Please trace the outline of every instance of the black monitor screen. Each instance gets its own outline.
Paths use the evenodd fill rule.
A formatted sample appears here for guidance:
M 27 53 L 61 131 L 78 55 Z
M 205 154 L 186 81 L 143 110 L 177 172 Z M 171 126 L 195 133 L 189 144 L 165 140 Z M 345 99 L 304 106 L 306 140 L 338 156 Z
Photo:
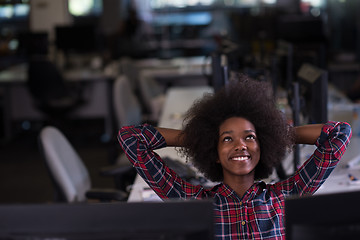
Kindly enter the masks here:
M 285 200 L 286 235 L 286 240 L 340 240 L 338 239 L 354 240 L 360 238 L 360 210 L 359 206 L 360 192 L 346 192 L 348 193 L 325 194 L 299 198 L 294 198 Z
M 29 56 L 40 55 L 47 55 L 49 51 L 49 40 L 48 33 L 46 32 L 23 32 L 18 34 L 18 38 L 19 44 L 17 51 L 19 55 Z
M 41 204 L 19 205 L 0 205 L 0 239 L 24 240 L 22 239 L 33 240 L 57 239 L 68 240 L 120 240 L 124 239 L 129 240 L 156 240 L 160 239 L 169 240 L 206 240 L 213 239 L 213 205 L 211 201 L 193 201 L 125 203 L 117 203 L 75 204 Z
M 288 41 L 295 42 L 321 42 L 325 40 L 324 27 L 323 19 L 309 16 L 297 15 L 283 15 L 278 18 L 276 25 L 278 38 Z
M 91 25 L 73 25 L 71 26 L 58 26 L 55 28 L 56 42 L 56 47 L 66 52 L 77 52 L 81 53 L 86 52 L 92 52 L 97 50 L 99 43 L 97 35 L 95 26 Z

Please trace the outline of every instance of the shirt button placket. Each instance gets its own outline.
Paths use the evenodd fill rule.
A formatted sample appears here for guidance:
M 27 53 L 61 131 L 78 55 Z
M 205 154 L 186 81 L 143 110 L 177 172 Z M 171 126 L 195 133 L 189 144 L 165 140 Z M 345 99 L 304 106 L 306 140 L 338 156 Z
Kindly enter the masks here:
M 245 209 L 243 203 L 244 202 L 240 202 L 240 209 L 241 219 L 244 219 L 241 221 L 242 229 L 243 227 L 243 232 L 246 232 L 246 223 L 245 219 L 246 219 Z

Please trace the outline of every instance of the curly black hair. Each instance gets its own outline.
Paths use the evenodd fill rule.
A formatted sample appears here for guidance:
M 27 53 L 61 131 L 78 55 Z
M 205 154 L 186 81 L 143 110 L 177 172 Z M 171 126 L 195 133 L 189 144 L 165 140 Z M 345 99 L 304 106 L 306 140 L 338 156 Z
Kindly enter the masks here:
M 242 74 L 236 74 L 231 77 L 230 84 L 214 94 L 208 94 L 196 102 L 187 112 L 184 121 L 183 141 L 184 147 L 180 150 L 186 157 L 192 161 L 195 167 L 205 175 L 210 181 L 218 182 L 223 180 L 223 173 L 221 164 L 217 163 L 218 155 L 217 148 L 219 136 L 219 126 L 227 119 L 233 117 L 243 117 L 252 123 L 255 127 L 260 146 L 260 160 L 255 169 L 255 179 L 258 180 L 268 177 L 272 172 L 274 167 L 282 160 L 286 153 L 294 143 L 294 132 L 292 127 L 288 125 L 284 114 L 276 107 L 271 86 L 269 83 L 253 80 Z

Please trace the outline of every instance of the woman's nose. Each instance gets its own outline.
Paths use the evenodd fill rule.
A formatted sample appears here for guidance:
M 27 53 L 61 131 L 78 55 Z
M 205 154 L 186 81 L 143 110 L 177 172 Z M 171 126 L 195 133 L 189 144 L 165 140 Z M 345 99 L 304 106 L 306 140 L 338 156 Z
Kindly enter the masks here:
M 242 141 L 238 141 L 237 145 L 235 147 L 235 151 L 239 151 L 246 150 L 247 149 L 247 145 Z

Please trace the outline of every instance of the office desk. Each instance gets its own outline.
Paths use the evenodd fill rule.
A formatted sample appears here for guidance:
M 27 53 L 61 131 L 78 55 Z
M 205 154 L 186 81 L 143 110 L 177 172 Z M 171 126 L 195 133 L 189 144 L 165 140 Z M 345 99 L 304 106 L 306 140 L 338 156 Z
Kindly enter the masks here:
M 89 69 L 75 69 L 63 72 L 64 79 L 70 84 L 76 84 L 87 85 L 84 89 L 84 95 L 87 100 L 86 104 L 78 108 L 75 112 L 70 115 L 71 118 L 79 118 L 100 117 L 104 119 L 105 135 L 110 136 L 113 134 L 112 110 L 112 84 L 114 77 L 112 76 L 106 75 L 101 71 L 97 71 Z M 12 135 L 11 128 L 11 122 L 14 120 L 33 120 L 44 119 L 43 113 L 36 109 L 32 103 L 32 98 L 26 86 L 27 76 L 27 64 L 22 64 L 0 72 L 0 86 L 3 90 L 3 112 L 4 120 L 3 124 L 5 139 L 9 139 Z
M 338 165 L 333 172 L 326 181 L 320 188 L 317 192 L 317 194 L 330 193 L 340 192 L 355 191 L 360 191 L 360 137 L 359 133 L 360 125 L 359 117 L 360 111 L 360 105 L 345 101 L 338 103 L 332 103 L 329 107 L 329 119 L 335 121 L 345 121 L 349 123 L 352 127 L 352 137 L 349 146 Z M 349 174 L 359 179 L 353 181 L 349 178 Z M 353 166 L 347 167 L 352 162 Z
M 319 189 L 316 194 L 321 194 L 341 192 L 360 191 L 360 166 L 360 161 L 352 167 L 347 166 L 350 161 L 359 159 L 360 155 L 359 154 L 360 138 L 357 136 L 353 136 L 350 143 L 348 148 L 343 157 L 336 168 L 323 185 Z M 349 174 L 356 177 L 358 180 L 351 181 Z
M 176 58 L 168 60 L 161 60 L 157 59 L 147 60 L 142 60 L 135 62 L 135 66 L 139 74 L 139 79 L 153 79 L 159 82 L 164 85 L 168 86 L 191 85 L 207 85 L 208 81 L 204 74 L 210 74 L 211 70 L 211 66 L 209 62 L 206 62 L 206 57 L 198 57 L 180 58 Z
M 139 69 L 152 68 L 152 69 L 157 68 L 167 68 L 165 67 L 172 68 L 177 68 L 175 67 L 181 68 L 185 68 L 188 66 L 201 66 L 207 63 L 204 61 L 206 60 L 204 56 L 195 56 L 193 57 L 181 57 L 169 59 L 162 59 L 154 58 L 138 60 L 134 61 L 134 65 Z
M 121 59 L 119 63 L 120 68 L 120 72 L 128 76 L 135 85 L 139 79 L 144 77 L 146 78 L 159 76 L 161 78 L 169 77 L 170 78 L 177 78 L 177 79 L 189 76 L 199 77 L 203 77 L 203 73 L 210 74 L 211 70 L 211 66 L 204 56 L 199 56 L 195 57 L 185 57 L 169 59 L 159 59 L 155 58 L 149 59 L 133 60 L 126 58 Z
M 315 194 L 324 194 L 341 192 L 356 191 L 360 191 L 360 150 L 359 152 L 360 141 L 360 137 L 354 135 L 351 140 L 347 150 L 340 161 L 337 166 L 322 186 L 318 190 Z M 301 164 L 312 155 L 316 147 L 312 145 L 302 145 L 300 148 L 300 154 Z M 292 156 L 290 156 L 283 161 L 284 169 L 288 169 L 287 174 L 292 174 L 293 170 Z M 348 167 L 349 162 L 354 161 L 358 160 L 356 165 L 352 167 Z M 349 174 L 359 179 L 359 180 L 351 181 Z
M 202 97 L 204 93 L 213 93 L 213 88 L 206 86 L 201 87 L 177 87 L 169 88 L 166 94 L 166 100 L 159 123 L 159 127 L 164 127 L 168 128 L 181 129 L 184 115 L 185 111 L 186 112 L 196 99 L 198 99 Z M 134 183 L 129 197 L 128 202 L 145 201 L 155 201 L 159 199 L 153 191 L 149 189 L 147 185 L 143 179 L 138 175 L 137 175 Z M 185 161 L 185 159 L 181 158 L 173 147 L 166 147 L 155 151 L 162 157 L 168 157 L 182 161 Z
M 355 109 L 360 109 L 360 105 L 351 103 L 345 101 L 342 103 L 332 103 L 328 105 L 329 115 L 329 120 L 336 121 L 344 121 L 349 123 L 352 127 L 353 134 L 347 149 L 345 153 L 335 169 L 324 183 L 315 194 L 320 194 L 341 192 L 354 191 L 360 191 L 360 138 L 356 125 L 356 121 L 354 121 L 354 113 Z M 300 145 L 300 165 L 311 156 L 316 148 L 314 145 Z M 292 153 L 286 157 L 282 163 L 284 169 L 288 175 L 292 174 L 294 170 L 293 163 L 293 156 Z M 359 179 L 358 181 L 350 181 L 349 174 Z M 349 162 L 357 162 L 354 166 L 348 167 Z

